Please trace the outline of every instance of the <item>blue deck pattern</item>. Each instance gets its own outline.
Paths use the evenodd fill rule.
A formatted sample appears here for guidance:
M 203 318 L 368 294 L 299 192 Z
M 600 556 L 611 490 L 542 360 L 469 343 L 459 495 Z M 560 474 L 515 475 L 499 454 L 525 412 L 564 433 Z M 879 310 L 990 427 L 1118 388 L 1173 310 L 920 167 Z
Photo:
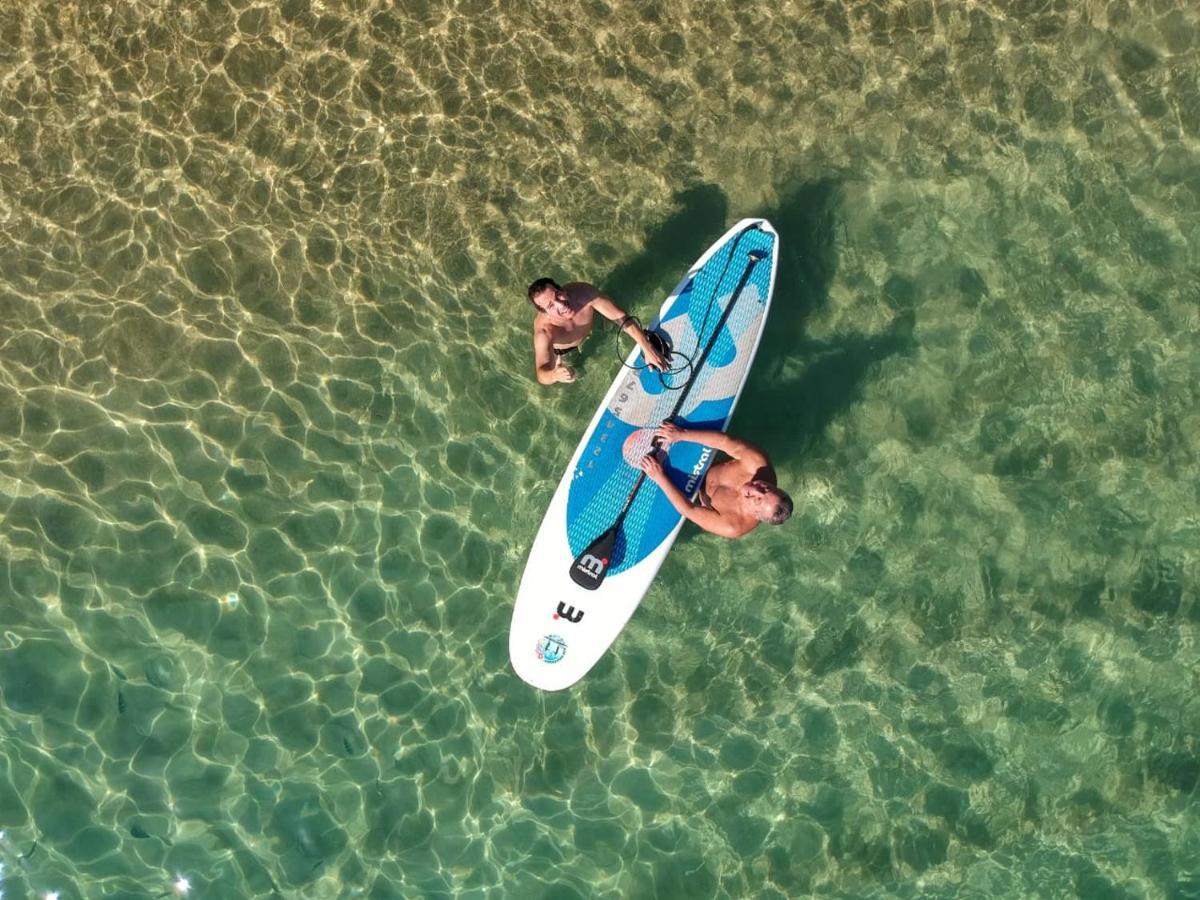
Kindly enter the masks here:
M 749 250 L 763 250 L 768 256 L 755 265 L 738 301 L 719 335 L 676 421 L 688 428 L 725 430 L 742 377 L 758 338 L 769 290 L 776 235 L 754 228 L 733 234 L 693 277 L 654 326 L 669 334 L 674 348 L 697 362 L 746 270 Z M 665 387 L 657 374 L 645 369 L 622 372 L 624 383 L 600 419 L 579 460 L 568 495 L 567 526 L 571 553 L 577 555 L 614 523 L 641 472 L 632 464 L 649 449 L 650 432 L 669 414 L 681 394 Z M 610 577 L 635 565 L 660 545 L 682 518 L 657 486 L 645 480 L 622 526 L 610 563 Z M 682 442 L 670 448 L 665 467 L 670 479 L 691 498 L 715 456 L 709 447 Z M 678 383 L 680 387 L 691 371 L 684 371 Z M 624 446 L 634 435 L 630 449 Z

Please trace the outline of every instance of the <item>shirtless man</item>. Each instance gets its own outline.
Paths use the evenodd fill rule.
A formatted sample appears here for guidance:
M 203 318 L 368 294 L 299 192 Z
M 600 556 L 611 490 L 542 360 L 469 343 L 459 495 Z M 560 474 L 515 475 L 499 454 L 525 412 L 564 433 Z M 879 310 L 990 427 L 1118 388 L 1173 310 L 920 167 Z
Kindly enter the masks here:
M 654 433 L 662 449 L 677 441 L 700 443 L 725 453 L 731 458 L 711 466 L 692 503 L 665 473 L 659 454 L 653 452 L 642 458 L 640 467 L 662 490 L 679 513 L 706 531 L 728 538 L 740 538 L 762 522 L 781 524 L 790 517 L 793 507 L 792 499 L 777 487 L 775 473 L 768 458 L 759 448 L 720 432 L 686 429 L 665 421 Z
M 537 380 L 542 384 L 575 381 L 575 371 L 561 360 L 563 355 L 579 346 L 592 330 L 594 311 L 613 321 L 641 347 L 645 360 L 650 367 L 662 371 L 669 367 L 667 359 L 651 342 L 636 321 L 591 284 L 580 282 L 569 283 L 561 287 L 550 278 L 540 278 L 527 288 L 530 301 L 538 311 L 534 321 L 534 348 Z

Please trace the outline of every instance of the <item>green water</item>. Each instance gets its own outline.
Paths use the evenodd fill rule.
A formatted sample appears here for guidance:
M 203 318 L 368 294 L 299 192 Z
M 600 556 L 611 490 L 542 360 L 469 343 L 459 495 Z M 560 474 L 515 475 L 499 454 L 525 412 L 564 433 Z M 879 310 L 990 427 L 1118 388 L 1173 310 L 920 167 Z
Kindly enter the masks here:
M 0 7 L 0 855 L 4 897 L 153 898 L 186 877 L 191 896 L 341 898 L 1200 897 L 1200 554 L 1200 10 L 1183 0 L 1067 2 L 542 3 L 192 0 L 6 0 Z M 578 384 L 547 390 L 534 382 L 526 283 L 540 275 L 593 280 L 642 316 L 733 220 L 766 214 L 784 242 L 773 318 L 732 430 L 768 449 L 797 504 L 793 521 L 731 544 L 686 528 L 644 604 L 611 652 L 576 690 L 541 696 L 507 666 L 508 617 L 529 544 L 577 439 L 615 371 L 612 333 L 588 341 Z

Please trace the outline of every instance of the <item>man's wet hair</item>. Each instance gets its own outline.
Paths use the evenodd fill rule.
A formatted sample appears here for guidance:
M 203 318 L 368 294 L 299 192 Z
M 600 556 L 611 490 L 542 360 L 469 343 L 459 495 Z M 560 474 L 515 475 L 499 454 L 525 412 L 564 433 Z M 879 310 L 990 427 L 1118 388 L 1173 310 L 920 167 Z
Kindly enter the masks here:
M 552 278 L 544 277 L 536 280 L 529 285 L 527 295 L 531 304 L 540 311 L 541 309 L 534 300 L 534 297 L 541 293 L 547 288 L 552 288 L 557 291 L 562 289 Z
M 773 492 L 777 499 L 777 504 L 771 513 L 762 520 L 773 525 L 778 525 L 787 521 L 793 513 L 793 501 L 787 494 L 777 488 L 773 488 Z

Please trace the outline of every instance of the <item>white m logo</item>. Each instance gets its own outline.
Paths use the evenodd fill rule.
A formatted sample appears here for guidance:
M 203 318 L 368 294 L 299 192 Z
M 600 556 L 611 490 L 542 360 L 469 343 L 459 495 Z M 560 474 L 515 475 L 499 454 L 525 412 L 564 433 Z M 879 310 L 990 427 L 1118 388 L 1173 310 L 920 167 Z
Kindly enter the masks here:
M 594 579 L 598 579 L 604 570 L 606 562 L 590 554 L 584 554 L 578 561 L 576 568 L 590 577 Z

